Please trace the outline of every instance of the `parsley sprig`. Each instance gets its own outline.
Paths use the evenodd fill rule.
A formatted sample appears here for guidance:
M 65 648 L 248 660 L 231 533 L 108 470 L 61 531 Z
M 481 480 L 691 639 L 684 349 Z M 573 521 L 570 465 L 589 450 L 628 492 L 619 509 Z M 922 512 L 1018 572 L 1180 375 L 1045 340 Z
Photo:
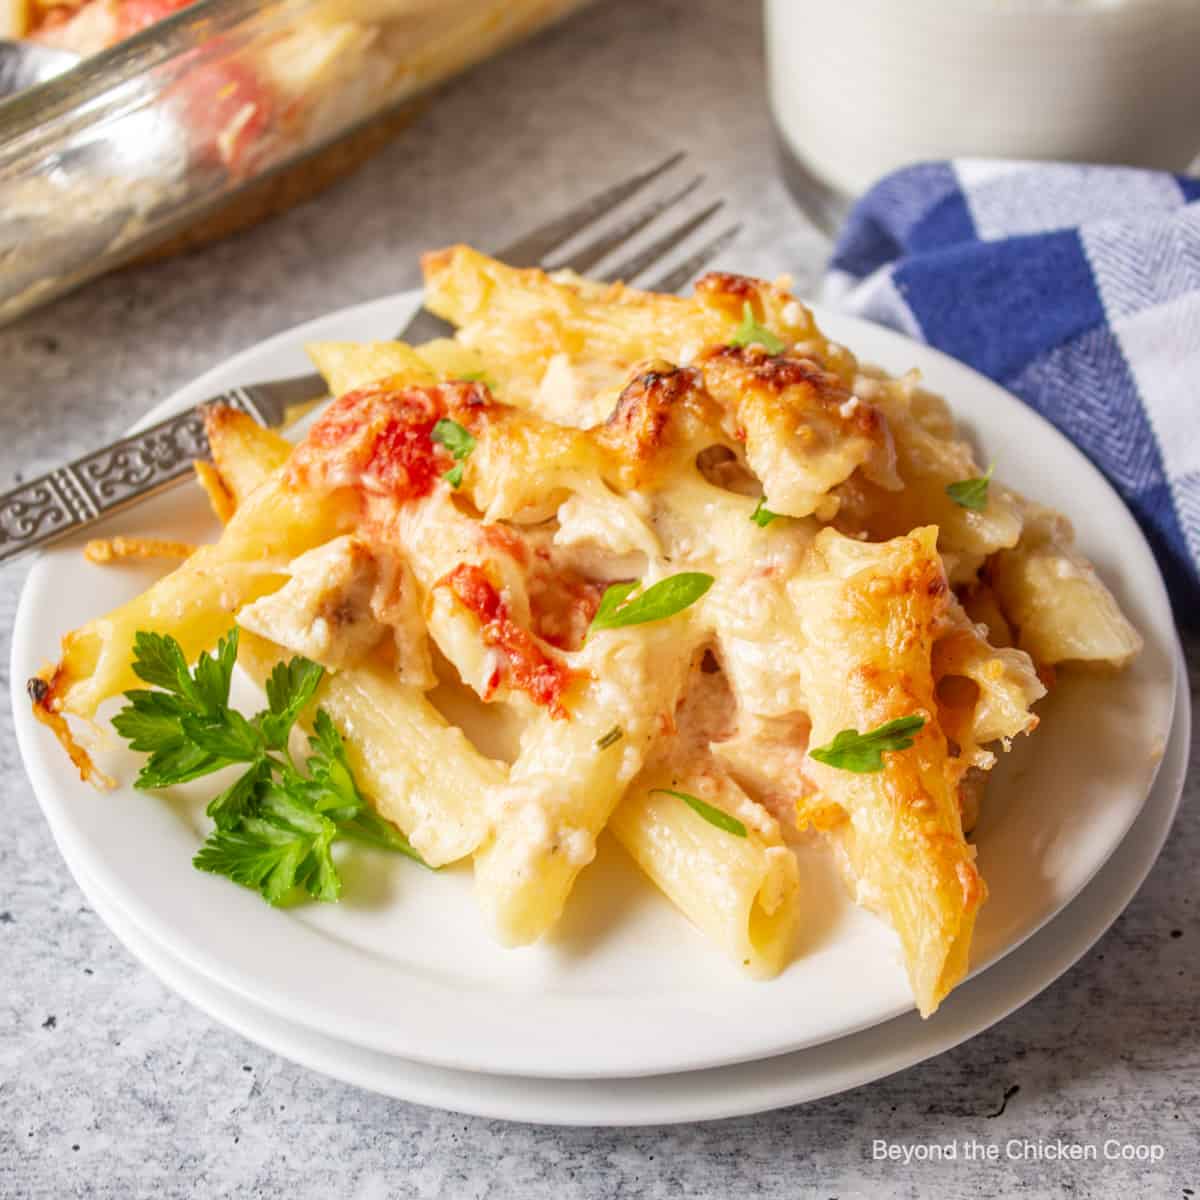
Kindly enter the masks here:
M 914 736 L 925 726 L 925 717 L 917 714 L 891 720 L 863 734 L 853 729 L 841 730 L 828 745 L 810 750 L 810 756 L 817 761 L 833 767 L 857 773 L 876 773 L 884 770 L 883 752 L 907 750 L 914 744 Z
M 150 753 L 134 784 L 141 790 L 155 790 L 196 779 L 233 765 L 244 764 L 244 772 L 210 801 L 207 810 L 216 827 L 193 860 L 195 866 L 259 891 L 266 901 L 276 905 L 301 889 L 316 900 L 336 901 L 342 885 L 331 850 L 336 840 L 350 838 L 421 860 L 401 832 L 376 814 L 359 792 L 340 736 L 324 709 L 317 709 L 303 771 L 288 750 L 296 722 L 311 702 L 325 670 L 302 656 L 277 664 L 266 684 L 268 707 L 249 720 L 229 704 L 230 683 L 237 654 L 238 632 L 235 627 L 218 645 L 215 654 L 202 653 L 191 671 L 179 644 L 172 637 L 139 631 L 135 637 L 133 671 L 152 688 L 127 691 L 127 705 L 114 717 L 113 726 L 135 751 Z
M 787 343 L 767 328 L 756 321 L 751 304 L 747 301 L 743 303 L 742 321 L 730 337 L 730 345 L 744 347 L 751 345 L 760 345 L 771 355 L 780 354 L 786 349 Z
M 994 469 L 994 463 L 983 476 L 956 481 L 946 486 L 946 494 L 958 505 L 972 511 L 982 511 L 987 508 L 989 487 Z
M 434 426 L 430 436 L 432 441 L 443 445 L 451 454 L 456 464 L 448 471 L 442 477 L 456 490 L 462 483 L 464 467 L 463 462 L 476 447 L 476 438 L 463 426 L 450 418 L 441 418 Z

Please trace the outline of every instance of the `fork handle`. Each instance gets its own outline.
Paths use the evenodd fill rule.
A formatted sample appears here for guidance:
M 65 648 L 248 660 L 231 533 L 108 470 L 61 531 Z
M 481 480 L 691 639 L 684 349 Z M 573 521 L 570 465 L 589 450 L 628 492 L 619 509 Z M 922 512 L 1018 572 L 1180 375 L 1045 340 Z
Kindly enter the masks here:
M 103 518 L 189 477 L 195 459 L 209 459 L 211 454 L 204 427 L 204 410 L 210 402 L 184 410 L 147 428 L 82 457 L 0 495 L 0 562 L 89 526 Z M 243 389 L 232 389 L 217 400 L 242 410 L 264 425 L 268 422 Z

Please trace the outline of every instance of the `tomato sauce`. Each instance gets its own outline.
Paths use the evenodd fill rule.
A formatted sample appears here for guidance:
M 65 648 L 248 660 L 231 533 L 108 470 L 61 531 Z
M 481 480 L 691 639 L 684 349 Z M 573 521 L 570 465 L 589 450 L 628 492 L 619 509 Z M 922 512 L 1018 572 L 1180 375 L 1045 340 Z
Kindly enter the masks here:
M 345 394 L 330 405 L 295 454 L 295 464 L 315 482 L 331 486 L 356 486 L 372 492 L 388 494 L 401 501 L 423 498 L 431 492 L 438 478 L 453 466 L 452 455 L 431 437 L 443 409 L 432 389 L 392 389 L 377 385 Z
M 455 466 L 451 452 L 431 437 L 439 419 L 448 416 L 467 427 L 479 428 L 479 416 L 492 404 L 488 390 L 474 383 L 444 384 L 428 387 L 390 387 L 384 382 L 347 393 L 331 404 L 293 456 L 296 469 L 305 473 L 311 482 L 331 487 L 354 486 L 403 501 L 421 499 L 431 493 L 438 479 Z
M 532 628 L 542 640 L 558 649 L 570 651 L 578 650 L 582 645 L 606 587 L 605 583 L 587 578 L 566 567 L 551 569 L 538 562 L 528 576 Z
M 525 692 L 537 703 L 547 708 L 555 718 L 567 718 L 569 714 L 562 704 L 562 697 L 570 683 L 572 673 L 561 661 L 547 654 L 531 633 L 514 621 L 500 593 L 482 568 L 473 564 L 459 564 L 439 583 L 449 587 L 457 599 L 480 620 L 483 644 L 498 649 L 504 660 L 504 669 L 489 684 L 487 698 L 502 683 Z

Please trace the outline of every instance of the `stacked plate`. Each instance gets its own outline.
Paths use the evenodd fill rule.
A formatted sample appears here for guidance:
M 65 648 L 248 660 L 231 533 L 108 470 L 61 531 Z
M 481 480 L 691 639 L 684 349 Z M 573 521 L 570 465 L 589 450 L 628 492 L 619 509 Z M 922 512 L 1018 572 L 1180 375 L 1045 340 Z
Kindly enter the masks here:
M 1160 849 L 1176 810 L 1186 766 L 1190 713 L 1169 605 L 1149 548 L 1121 502 L 1087 461 L 1045 422 L 991 383 L 943 356 L 876 327 L 830 313 L 817 313 L 828 333 L 891 371 L 917 366 L 987 449 L 1006 481 L 1073 515 L 1081 543 L 1147 640 L 1144 654 L 1120 676 L 1067 672 L 1039 711 L 1044 723 L 996 769 L 975 841 L 991 895 L 977 926 L 970 978 L 928 1022 L 914 1014 L 896 940 L 883 924 L 848 903 L 823 856 L 808 851 L 802 864 L 807 897 L 795 962 L 778 980 L 754 984 L 735 975 L 609 844 L 582 878 L 553 941 L 521 952 L 497 949 L 481 929 L 466 869 L 429 873 L 394 859 L 357 858 L 346 867 L 346 897 L 339 905 L 270 909 L 254 895 L 189 866 L 205 827 L 200 796 L 157 797 L 133 791 L 134 758 L 108 757 L 123 786 L 103 797 L 81 784 L 48 733 L 30 717 L 21 684 L 52 654 L 61 634 L 130 597 L 150 581 L 140 568 L 97 571 L 69 544 L 44 555 L 30 574 L 14 629 L 14 709 L 26 766 L 65 860 L 94 906 L 120 939 L 165 982 L 217 1019 L 284 1056 L 346 1081 L 401 1098 L 466 1112 L 542 1123 L 623 1124 L 716 1118 L 808 1100 L 881 1077 L 950 1047 L 998 1020 L 1049 984 L 1100 936 L 1136 891 Z M 332 315 L 271 340 L 205 375 L 146 418 L 149 422 L 236 384 L 304 371 L 307 340 L 380 340 L 402 325 L 418 300 L 410 293 Z M 121 532 L 212 536 L 211 521 L 194 489 L 181 489 L 121 519 Z

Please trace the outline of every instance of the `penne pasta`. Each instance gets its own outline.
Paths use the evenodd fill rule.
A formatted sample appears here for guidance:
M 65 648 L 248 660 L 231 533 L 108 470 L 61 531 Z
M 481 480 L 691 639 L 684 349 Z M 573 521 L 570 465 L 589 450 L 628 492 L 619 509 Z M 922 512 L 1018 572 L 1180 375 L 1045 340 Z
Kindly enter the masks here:
M 833 834 L 849 866 L 859 900 L 887 916 L 899 935 L 918 1008 L 928 1015 L 965 973 L 973 924 L 987 891 L 974 864 L 975 853 L 964 837 L 957 798 L 952 788 L 947 741 L 936 720 L 937 708 L 931 664 L 934 639 L 947 604 L 948 589 L 936 547 L 937 530 L 926 528 L 881 544 L 862 543 L 825 529 L 815 538 L 809 573 L 793 581 L 790 590 L 807 644 L 799 665 L 811 706 L 810 748 L 827 746 L 844 730 L 868 731 L 899 718 L 918 717 L 924 721 L 909 752 L 890 754 L 878 773 L 858 773 L 813 761 L 809 771 L 820 791 L 846 815 Z
M 213 457 L 212 464 L 231 505 L 231 510 L 220 517 L 227 524 L 230 514 L 275 472 L 285 464 L 292 451 L 292 445 L 279 434 L 265 428 L 247 414 L 224 405 L 211 405 L 205 409 L 205 430 Z
M 611 831 L 652 881 L 695 926 L 753 978 L 775 977 L 789 960 L 798 923 L 800 881 L 796 858 L 783 842 L 778 827 L 725 775 L 688 776 L 660 768 L 639 775 L 611 818 Z M 739 837 L 701 817 L 674 793 L 694 795 L 735 817 L 747 832 Z
M 1073 547 L 1073 530 L 1064 516 L 1024 501 L 1027 517 L 1022 537 L 1012 550 L 996 555 L 989 574 L 1002 613 L 1016 631 L 1017 644 L 1039 663 L 1053 665 L 1067 661 L 1101 663 L 1119 668 L 1127 664 L 1142 649 L 1142 640 L 1090 564 Z
M 596 840 L 678 703 L 692 660 L 686 648 L 699 640 L 699 631 L 685 618 L 670 624 L 596 634 L 585 649 L 571 659 L 578 682 L 565 698 L 569 721 L 540 713 L 527 728 L 506 785 L 492 798 L 494 835 L 475 857 L 476 889 L 482 910 L 500 941 L 519 946 L 541 938 L 556 922 L 579 873 L 594 857 Z M 605 745 L 614 730 L 620 731 L 620 740 Z
M 327 382 L 332 396 L 340 396 L 386 378 L 402 379 L 416 385 L 431 384 L 437 381 L 435 374 L 414 349 L 401 342 L 359 343 L 321 342 L 308 344 L 306 350 L 317 369 Z

